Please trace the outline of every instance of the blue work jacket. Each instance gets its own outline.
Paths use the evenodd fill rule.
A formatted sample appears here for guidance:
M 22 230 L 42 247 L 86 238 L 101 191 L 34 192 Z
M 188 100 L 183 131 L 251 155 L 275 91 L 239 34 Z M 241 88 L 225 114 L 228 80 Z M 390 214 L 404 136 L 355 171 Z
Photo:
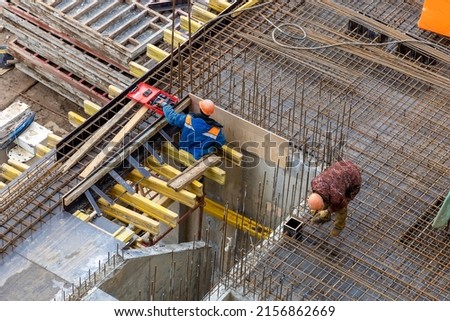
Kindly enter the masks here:
M 181 114 L 176 113 L 171 106 L 167 104 L 163 104 L 163 110 L 169 124 L 181 128 L 181 137 L 179 143 L 180 148 L 187 151 L 193 155 L 196 160 L 201 158 L 203 156 L 214 152 L 219 148 L 226 143 L 226 141 L 222 131 L 223 126 L 211 118 L 210 118 L 201 114 L 188 113 L 190 114 L 179 113 Z

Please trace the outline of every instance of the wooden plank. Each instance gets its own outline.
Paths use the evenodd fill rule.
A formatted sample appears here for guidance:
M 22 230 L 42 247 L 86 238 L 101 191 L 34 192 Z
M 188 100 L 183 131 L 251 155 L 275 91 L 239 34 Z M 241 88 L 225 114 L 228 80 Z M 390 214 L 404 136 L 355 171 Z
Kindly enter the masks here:
M 207 170 L 221 161 L 221 157 L 215 155 L 211 155 L 202 158 L 198 160 L 186 169 L 181 173 L 175 177 L 168 181 L 167 185 L 172 188 L 176 191 L 179 191 L 184 188 L 193 181 L 201 177 L 204 173 Z
M 109 19 L 110 20 L 105 21 L 102 25 L 95 29 L 97 32 L 101 33 L 107 29 L 107 28 L 113 24 L 118 23 L 118 22 L 123 15 L 125 15 L 132 10 L 135 6 L 134 4 L 131 4 L 129 5 L 118 12 L 114 14 L 114 16 Z
M 112 196 L 118 198 L 124 202 L 136 208 L 157 220 L 165 223 L 172 227 L 176 227 L 178 220 L 178 215 L 172 211 L 166 208 L 147 198 L 136 193 L 134 194 L 129 194 L 123 186 L 116 184 L 109 192 Z
M 8 159 L 7 163 L 13 167 L 21 172 L 23 172 L 29 168 L 30 166 L 26 164 L 20 162 L 12 159 Z
M 94 115 L 97 111 L 101 109 L 101 106 L 89 100 L 84 100 L 83 105 L 85 113 L 91 116 L 92 115 Z
M 79 175 L 80 177 L 84 178 L 88 176 L 115 148 L 120 142 L 122 142 L 126 135 L 132 130 L 133 130 L 137 123 L 139 123 L 145 116 L 148 110 L 144 105 L 138 111 L 125 125 L 113 138 L 105 147 L 89 164 Z
M 210 0 L 208 4 L 209 8 L 210 8 L 218 12 L 221 12 L 225 10 L 232 4 L 227 1 L 223 0 Z
M 68 120 L 71 125 L 75 127 L 75 128 L 80 126 L 80 125 L 86 121 L 86 119 L 80 115 L 72 111 L 69 111 L 68 114 Z
M 97 201 L 102 212 L 123 222 L 133 225 L 140 229 L 150 233 L 150 234 L 155 235 L 159 234 L 160 223 L 142 214 L 138 213 L 119 204 L 115 204 L 109 205 L 105 199 L 101 198 Z
M 181 150 L 176 149 L 172 144 L 168 142 L 164 142 L 162 145 L 162 151 L 170 158 L 184 165 L 184 166 L 188 166 L 192 165 L 195 161 L 194 157 L 189 153 L 187 151 Z M 220 185 L 224 185 L 225 183 L 226 172 L 218 167 L 213 167 L 207 169 L 204 174 L 204 176 L 220 184 Z
M 200 21 L 205 23 L 217 17 L 215 14 L 204 9 L 198 5 L 196 4 L 195 3 L 192 7 L 191 13 L 193 18 Z
M 184 190 L 179 190 L 175 191 L 168 186 L 167 182 L 164 181 L 155 177 L 144 178 L 144 177 L 138 170 L 134 169 L 126 178 L 130 180 L 139 184 L 140 185 L 158 193 L 168 197 L 174 200 L 191 208 L 195 207 L 197 204 L 197 199 L 196 195 L 188 191 Z
M 129 69 L 131 74 L 136 77 L 139 78 L 146 74 L 149 70 L 149 69 L 135 62 L 130 62 L 129 65 Z
M 152 59 L 158 62 L 162 61 L 164 59 L 171 54 L 163 50 L 152 44 L 148 44 L 147 47 L 147 56 Z
M 177 47 L 182 45 L 183 43 L 187 41 L 187 38 L 180 33 L 180 32 L 176 30 L 175 29 L 173 33 L 171 29 L 165 29 L 164 32 L 164 36 L 163 38 L 164 42 L 165 42 L 170 45 L 174 47 L 172 48 L 177 48 Z M 173 39 L 173 44 L 172 42 Z M 173 34 L 173 38 L 172 35 Z
M 46 146 L 45 146 L 41 144 L 37 144 L 36 147 L 36 156 L 40 158 L 44 157 L 45 155 L 51 151 L 51 149 Z
M 67 193 L 63 197 L 63 205 L 68 206 L 80 196 L 88 189 L 110 171 L 110 168 L 114 168 L 134 151 L 143 144 L 160 131 L 164 126 L 168 125 L 166 118 L 161 118 L 158 122 L 153 125 L 145 134 L 137 138 L 132 145 L 123 150 L 124 151 L 113 158 L 108 164 L 108 166 L 103 167 L 99 168 L 96 172 L 81 182 Z M 185 99 L 176 106 L 175 109 L 176 112 L 180 112 L 188 107 L 190 103 L 190 99 Z
M 55 37 L 44 29 L 36 28 L 34 24 L 29 23 L 28 21 L 5 10 L 4 21 L 9 27 L 14 29 L 18 39 L 33 51 L 50 60 L 57 65 L 63 65 L 65 69 L 106 91 L 108 85 L 112 83 L 119 84 L 123 86 L 127 86 L 131 84 L 132 78 L 126 75 L 116 72 L 108 63 L 85 54 L 85 53 L 63 39 Z M 59 53 L 64 51 L 64 56 Z
M 182 173 L 181 171 L 168 164 L 161 164 L 152 156 L 151 156 L 145 160 L 145 166 L 149 167 L 150 170 L 163 177 L 170 179 Z M 200 197 L 204 195 L 203 188 L 203 184 L 196 180 L 193 180 L 186 188 L 187 190 L 193 193 L 197 196 Z
M 77 152 L 68 159 L 60 168 L 62 172 L 66 172 L 69 169 L 81 159 L 88 151 L 92 146 L 96 144 L 99 140 L 103 138 L 103 136 L 115 126 L 125 114 L 129 112 L 129 111 L 138 103 L 134 101 L 130 101 L 120 110 L 103 126 L 98 129 L 80 148 Z
M 117 97 L 123 90 L 120 88 L 114 85 L 109 85 L 108 88 L 108 97 L 112 99 L 113 98 Z
M 189 30 L 192 34 L 199 30 L 203 25 L 203 24 L 191 18 L 190 21 L 188 17 L 183 15 L 184 16 L 180 16 L 180 27 L 184 30 L 188 32 L 189 32 Z M 189 21 L 190 23 L 190 30 L 189 29 Z

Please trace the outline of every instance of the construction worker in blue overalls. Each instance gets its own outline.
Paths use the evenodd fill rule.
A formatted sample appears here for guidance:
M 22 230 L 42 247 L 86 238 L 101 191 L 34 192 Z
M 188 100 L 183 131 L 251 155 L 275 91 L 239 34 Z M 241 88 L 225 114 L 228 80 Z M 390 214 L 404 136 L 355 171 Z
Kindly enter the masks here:
M 181 113 L 176 113 L 173 109 L 171 105 L 162 102 L 159 106 L 163 107 L 164 114 L 171 125 L 181 128 L 181 137 L 179 143 L 180 148 L 187 151 L 193 155 L 196 160 L 200 159 L 203 156 L 217 151 L 226 141 L 222 129 L 223 126 L 210 117 L 214 113 L 215 107 L 214 103 L 209 99 L 199 101 L 200 113 L 191 113 L 187 114 Z

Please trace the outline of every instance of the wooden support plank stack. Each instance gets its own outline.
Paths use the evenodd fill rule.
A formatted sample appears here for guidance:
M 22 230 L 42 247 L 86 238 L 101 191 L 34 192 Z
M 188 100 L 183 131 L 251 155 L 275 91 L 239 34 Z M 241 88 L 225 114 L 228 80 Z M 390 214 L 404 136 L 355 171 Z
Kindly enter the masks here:
M 109 102 L 110 98 L 109 84 L 114 84 L 119 88 L 125 88 L 131 85 L 135 78 L 143 75 L 149 69 L 139 64 L 128 66 L 135 60 L 146 58 L 147 45 L 162 42 L 164 30 L 170 27 L 172 22 L 170 18 L 135 1 L 95 1 L 89 2 L 76 0 L 69 2 L 37 0 L 33 1 L 15 0 L 4 4 L 2 20 L 6 28 L 18 36 L 12 43 L 9 49 L 18 62 L 16 68 L 36 79 L 77 104 L 82 105 L 84 100 L 89 100 L 101 106 Z

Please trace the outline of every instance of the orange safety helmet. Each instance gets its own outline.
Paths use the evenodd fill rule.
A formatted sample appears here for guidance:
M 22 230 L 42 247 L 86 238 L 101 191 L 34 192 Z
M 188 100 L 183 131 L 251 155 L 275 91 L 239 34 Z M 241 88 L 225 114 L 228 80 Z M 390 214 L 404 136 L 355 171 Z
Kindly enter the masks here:
M 208 116 L 212 115 L 214 112 L 215 108 L 215 104 L 210 100 L 206 99 L 207 100 L 201 100 L 199 103 L 200 111 L 201 109 L 202 113 Z
M 317 193 L 313 193 L 309 196 L 308 200 L 308 204 L 311 210 L 315 210 L 315 211 L 324 209 L 324 202 L 322 197 Z

